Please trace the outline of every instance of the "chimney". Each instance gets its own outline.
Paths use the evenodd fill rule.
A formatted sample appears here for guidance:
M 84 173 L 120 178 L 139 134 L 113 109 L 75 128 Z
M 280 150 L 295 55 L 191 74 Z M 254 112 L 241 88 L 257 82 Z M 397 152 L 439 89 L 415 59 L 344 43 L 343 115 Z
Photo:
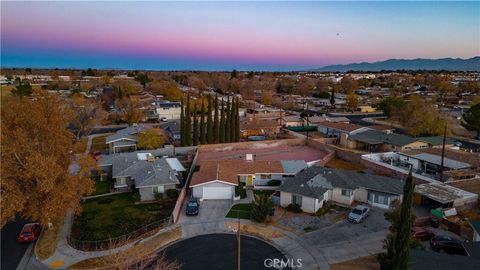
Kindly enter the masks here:
M 246 154 L 246 160 L 249 161 L 253 161 L 254 159 L 253 154 Z
M 155 157 L 152 155 L 148 155 L 147 160 L 149 162 L 155 162 Z

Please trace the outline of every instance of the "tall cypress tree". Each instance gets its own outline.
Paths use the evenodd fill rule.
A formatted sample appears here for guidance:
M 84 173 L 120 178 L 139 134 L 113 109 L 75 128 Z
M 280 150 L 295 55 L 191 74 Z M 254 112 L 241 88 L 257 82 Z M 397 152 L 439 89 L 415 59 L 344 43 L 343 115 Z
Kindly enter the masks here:
M 205 111 L 204 99 L 202 99 L 201 109 L 200 120 L 200 144 L 204 145 L 205 143 L 206 145 L 206 135 L 205 118 L 204 120 L 205 116 L 204 109 Z
M 220 115 L 219 132 L 219 141 L 220 143 L 224 143 L 225 141 L 225 117 L 224 102 L 222 98 L 222 100 L 220 110 Z
M 236 116 L 236 103 L 234 98 L 232 98 L 231 108 L 230 115 L 230 138 L 231 142 L 236 142 L 235 135 Z
M 212 107 L 213 107 L 211 95 L 208 95 L 208 99 L 207 118 L 207 142 L 208 144 L 212 144 L 214 141 L 213 137 L 214 138 L 212 122 Z
M 219 112 L 218 103 L 218 99 L 217 95 L 215 95 L 214 100 L 214 115 L 213 134 L 213 141 L 214 143 L 218 143 L 220 141 L 219 126 Z
M 235 126 L 235 141 L 238 142 L 240 141 L 240 120 L 239 109 L 240 107 L 239 103 L 239 99 L 237 97 L 236 104 L 236 109 Z
M 199 131 L 197 115 L 197 108 L 195 103 L 194 107 L 193 116 L 193 145 L 198 145 L 199 139 Z
M 411 235 L 411 231 L 413 224 L 414 217 L 413 212 L 414 180 L 413 182 L 412 171 L 411 168 L 405 183 L 403 191 L 403 200 L 400 206 L 400 218 L 393 225 L 396 230 L 397 231 L 387 236 L 385 243 L 386 252 L 379 255 L 378 259 L 382 270 L 390 269 L 397 270 L 404 270 L 408 269 L 409 255 L 412 240 Z
M 191 121 L 190 102 L 190 97 L 188 94 L 187 99 L 187 101 L 185 115 L 185 144 L 186 146 L 190 146 L 192 145 L 192 141 L 191 134 L 192 136 L 191 125 Z
M 225 141 L 226 143 L 230 143 L 231 141 L 230 132 L 231 128 L 230 109 L 231 104 L 230 103 L 230 98 L 228 98 L 227 101 L 226 110 L 225 108 L 226 113 L 225 120 Z
M 184 109 L 184 100 L 182 96 L 181 103 L 181 108 L 180 125 L 180 130 L 181 142 L 181 146 L 185 146 L 185 125 L 184 120 L 185 122 Z

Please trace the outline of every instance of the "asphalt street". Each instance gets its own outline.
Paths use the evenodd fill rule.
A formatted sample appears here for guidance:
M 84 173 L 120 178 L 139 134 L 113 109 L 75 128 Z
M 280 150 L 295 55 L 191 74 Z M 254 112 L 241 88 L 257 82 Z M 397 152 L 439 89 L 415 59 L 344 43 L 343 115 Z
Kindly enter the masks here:
M 167 259 L 177 261 L 182 265 L 181 270 L 187 270 L 194 269 L 198 270 L 233 269 L 237 269 L 237 245 L 236 236 L 232 234 L 212 234 L 197 236 L 174 244 L 163 251 Z M 276 269 L 266 267 L 264 263 L 265 259 L 282 259 L 286 262 L 287 261 L 284 255 L 274 247 L 258 239 L 246 236 L 241 236 L 241 269 Z M 267 265 L 272 261 L 267 260 Z M 292 269 L 288 267 L 282 269 Z
M 23 226 L 27 221 L 19 218 L 18 217 L 16 221 L 7 223 L 1 230 L 1 270 L 15 270 L 17 266 L 22 258 L 29 245 L 28 243 L 23 244 L 17 243 L 17 237 L 21 230 Z

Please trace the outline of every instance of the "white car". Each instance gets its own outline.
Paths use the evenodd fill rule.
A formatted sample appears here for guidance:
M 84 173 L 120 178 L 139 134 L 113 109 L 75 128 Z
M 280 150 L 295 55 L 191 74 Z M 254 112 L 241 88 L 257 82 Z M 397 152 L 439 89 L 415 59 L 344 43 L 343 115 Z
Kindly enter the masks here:
M 363 205 L 359 205 L 352 209 L 348 216 L 348 221 L 355 223 L 361 223 L 368 215 L 370 210 L 369 207 Z

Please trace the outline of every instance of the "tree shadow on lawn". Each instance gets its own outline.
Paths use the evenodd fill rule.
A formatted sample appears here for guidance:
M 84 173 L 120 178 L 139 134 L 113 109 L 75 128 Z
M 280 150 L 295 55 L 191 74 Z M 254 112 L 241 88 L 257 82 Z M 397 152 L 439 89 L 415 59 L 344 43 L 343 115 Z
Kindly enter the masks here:
M 131 193 L 125 193 L 101 198 L 89 199 L 82 204 L 82 213 L 74 219 L 71 236 L 77 240 L 84 241 L 97 241 L 121 236 L 130 233 L 156 221 L 168 218 L 173 210 L 173 206 L 170 202 L 146 204 L 136 204 Z

